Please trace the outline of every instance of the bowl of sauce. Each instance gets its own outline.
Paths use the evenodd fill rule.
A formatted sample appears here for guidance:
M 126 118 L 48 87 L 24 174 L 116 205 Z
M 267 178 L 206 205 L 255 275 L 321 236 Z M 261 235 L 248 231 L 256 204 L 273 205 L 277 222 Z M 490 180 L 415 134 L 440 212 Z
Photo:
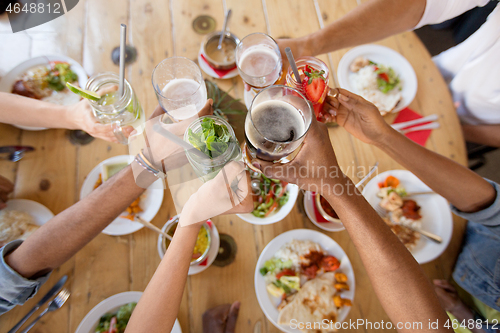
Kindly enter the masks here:
M 333 208 L 325 198 L 323 197 L 318 193 L 316 193 L 315 196 L 315 200 L 316 206 L 321 215 L 328 221 L 331 222 L 337 223 L 341 223 L 341 221 L 339 217 Z
M 196 265 L 204 261 L 206 258 L 210 249 L 211 242 L 210 227 L 205 222 L 200 229 L 197 238 L 196 243 L 194 248 L 190 265 Z M 173 237 L 178 226 L 179 219 L 179 215 L 176 215 L 167 222 L 162 229 L 165 232 L 169 235 Z M 171 241 L 167 239 L 161 235 L 159 235 L 158 250 L 162 259 Z
M 221 70 L 228 70 L 236 67 L 235 55 L 235 50 L 240 41 L 234 34 L 227 32 L 225 37 L 222 42 L 220 50 L 218 46 L 219 39 L 222 33 L 221 31 L 216 31 L 206 36 L 202 43 L 201 51 L 203 56 L 213 68 Z

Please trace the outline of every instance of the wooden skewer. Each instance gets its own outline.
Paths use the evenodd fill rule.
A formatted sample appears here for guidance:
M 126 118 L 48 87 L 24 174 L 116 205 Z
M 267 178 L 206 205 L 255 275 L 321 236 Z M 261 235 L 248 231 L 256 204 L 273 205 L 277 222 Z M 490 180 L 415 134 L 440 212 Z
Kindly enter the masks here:
M 142 224 L 146 227 L 160 234 L 171 241 L 172 241 L 172 237 L 157 227 L 151 223 L 147 221 L 146 221 L 139 216 L 135 216 L 135 218 L 138 222 Z

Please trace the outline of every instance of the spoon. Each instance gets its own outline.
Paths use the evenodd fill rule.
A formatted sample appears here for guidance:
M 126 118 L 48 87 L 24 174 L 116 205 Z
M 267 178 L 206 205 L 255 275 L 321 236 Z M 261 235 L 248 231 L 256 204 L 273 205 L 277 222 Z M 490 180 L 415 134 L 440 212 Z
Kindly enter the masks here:
M 227 24 L 231 14 L 232 10 L 230 8 L 226 13 L 223 24 L 223 28 L 219 40 L 217 48 L 218 49 L 220 50 L 222 47 L 222 42 L 224 38 L 226 35 Z

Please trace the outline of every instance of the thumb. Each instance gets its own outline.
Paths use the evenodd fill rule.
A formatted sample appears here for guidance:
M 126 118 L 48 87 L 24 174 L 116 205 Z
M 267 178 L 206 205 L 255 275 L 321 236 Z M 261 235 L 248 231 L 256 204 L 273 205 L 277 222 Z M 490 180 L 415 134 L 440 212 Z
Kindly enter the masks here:
M 224 333 L 235 333 L 236 323 L 238 316 L 241 303 L 239 301 L 235 301 L 231 306 L 228 314 L 225 331 Z

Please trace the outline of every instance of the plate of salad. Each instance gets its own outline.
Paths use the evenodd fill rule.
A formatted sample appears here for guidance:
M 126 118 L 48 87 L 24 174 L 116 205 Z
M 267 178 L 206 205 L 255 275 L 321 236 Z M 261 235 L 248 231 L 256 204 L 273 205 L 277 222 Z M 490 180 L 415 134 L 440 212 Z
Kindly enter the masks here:
M 129 320 L 137 303 L 142 295 L 142 292 L 133 291 L 131 292 L 125 292 L 114 295 L 104 300 L 95 306 L 85 317 L 81 322 L 75 332 L 76 333 L 123 333 L 125 330 Z M 177 319 L 171 332 L 172 333 L 183 333 Z
M 412 102 L 416 95 L 418 83 L 415 71 L 409 62 L 399 53 L 387 47 L 369 44 L 356 47 L 347 52 L 342 58 L 339 64 L 337 73 L 340 87 L 359 95 L 376 105 L 382 115 L 398 112 L 405 108 Z
M 69 105 L 78 103 L 81 98 L 68 90 L 65 83 L 68 82 L 81 87 L 85 87 L 88 77 L 82 66 L 74 60 L 64 55 L 49 55 L 32 58 L 19 64 L 7 73 L 0 82 L 0 91 L 8 93 L 12 93 L 60 105 Z M 16 126 L 26 130 L 42 130 L 47 128 Z
M 263 225 L 275 223 L 284 219 L 294 207 L 298 194 L 298 186 L 274 179 L 271 179 L 260 173 L 251 171 L 251 184 L 253 193 L 254 209 L 251 213 L 241 214 L 236 215 L 250 224 Z

